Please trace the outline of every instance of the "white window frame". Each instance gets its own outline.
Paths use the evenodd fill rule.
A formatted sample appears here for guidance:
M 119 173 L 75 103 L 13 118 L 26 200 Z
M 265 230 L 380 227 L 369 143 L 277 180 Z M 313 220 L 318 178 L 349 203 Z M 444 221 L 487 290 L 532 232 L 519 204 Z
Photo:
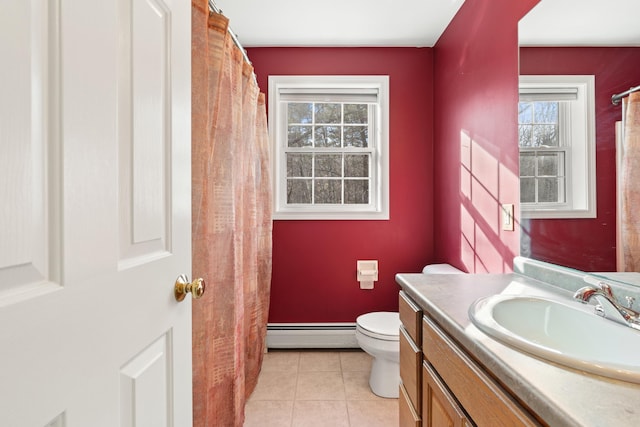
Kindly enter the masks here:
M 273 187 L 273 220 L 389 220 L 389 76 L 269 76 L 269 130 L 272 153 Z M 287 119 L 286 104 L 281 98 L 282 93 L 311 93 L 315 91 L 330 92 L 334 91 L 341 94 L 377 93 L 377 102 L 374 114 L 370 114 L 373 124 L 373 132 L 369 132 L 369 146 L 367 150 L 371 153 L 370 171 L 371 185 L 369 190 L 370 204 L 287 204 L 286 180 Z
M 562 109 L 560 113 L 560 121 L 570 122 L 570 127 L 561 129 L 561 137 L 563 141 L 557 151 L 564 151 L 568 159 L 565 165 L 566 185 L 566 203 L 520 203 L 521 218 L 537 219 L 566 218 L 596 218 L 597 214 L 596 199 L 596 153 L 595 130 L 595 76 L 588 75 L 521 75 L 519 81 L 520 91 L 556 92 L 573 91 L 577 94 L 577 99 L 569 101 L 568 109 Z

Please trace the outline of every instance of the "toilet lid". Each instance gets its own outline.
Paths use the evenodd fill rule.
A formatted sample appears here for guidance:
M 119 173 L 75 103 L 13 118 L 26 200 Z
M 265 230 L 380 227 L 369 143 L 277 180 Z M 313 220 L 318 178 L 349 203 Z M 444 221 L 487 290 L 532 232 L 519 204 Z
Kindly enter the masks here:
M 362 315 L 357 318 L 356 323 L 363 333 L 375 337 L 387 340 L 399 340 L 399 333 L 400 321 L 398 312 L 374 312 Z

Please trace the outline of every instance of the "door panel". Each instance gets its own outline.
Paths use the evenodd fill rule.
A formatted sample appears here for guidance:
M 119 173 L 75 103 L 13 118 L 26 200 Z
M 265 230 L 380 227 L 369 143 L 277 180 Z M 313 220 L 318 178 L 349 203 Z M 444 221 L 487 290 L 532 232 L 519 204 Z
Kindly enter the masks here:
M 120 427 L 149 426 L 166 426 L 170 415 L 168 404 L 172 398 L 169 387 L 169 380 L 172 368 L 169 362 L 171 358 L 170 336 L 165 335 L 161 337 L 126 364 L 120 371 L 121 387 L 121 422 Z
M 58 116 L 49 112 L 49 103 L 55 102 L 55 91 L 50 88 L 49 80 L 57 77 L 56 65 L 59 60 L 57 13 L 54 4 L 34 11 L 28 1 L 11 0 L 0 3 L 0 26 L 2 32 L 0 50 L 3 54 L 3 63 L 12 65 L 2 67 L 0 82 L 1 103 L 0 107 L 0 189 L 2 196 L 0 211 L 0 223 L 3 231 L 0 237 L 0 306 L 57 288 L 59 281 L 59 254 L 55 249 L 59 248 L 60 225 L 56 220 L 58 216 L 57 206 L 52 201 L 59 193 L 59 159 L 55 157 L 58 142 L 55 133 Z
M 122 77 L 118 83 L 118 98 L 120 153 L 120 248 L 121 254 L 120 263 L 122 269 L 156 258 L 166 256 L 171 250 L 170 236 L 171 212 L 171 177 L 165 166 L 171 163 L 171 108 L 170 87 L 171 77 L 170 50 L 170 17 L 168 5 L 160 1 L 144 0 L 120 0 L 119 7 L 121 44 L 118 53 L 119 72 Z
M 0 325 L 0 426 L 190 426 L 192 421 L 191 398 L 191 299 L 176 303 L 172 287 L 177 276 L 191 271 L 190 114 L 190 3 L 179 0 L 120 0 L 113 2 L 98 0 L 3 0 L 0 4 L 0 51 L 9 67 L 2 67 L 0 107 Z

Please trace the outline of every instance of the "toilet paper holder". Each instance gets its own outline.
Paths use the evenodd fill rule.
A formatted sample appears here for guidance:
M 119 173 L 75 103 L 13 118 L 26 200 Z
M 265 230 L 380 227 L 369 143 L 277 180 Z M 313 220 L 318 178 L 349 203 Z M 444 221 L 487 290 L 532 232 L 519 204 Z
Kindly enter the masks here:
M 357 260 L 357 281 L 362 282 L 362 281 L 369 282 L 378 280 L 378 260 Z

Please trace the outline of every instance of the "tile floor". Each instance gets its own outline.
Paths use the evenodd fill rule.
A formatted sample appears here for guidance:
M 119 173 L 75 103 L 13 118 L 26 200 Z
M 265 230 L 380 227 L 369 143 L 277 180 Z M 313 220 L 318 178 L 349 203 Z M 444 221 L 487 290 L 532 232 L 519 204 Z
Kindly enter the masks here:
M 257 386 L 246 404 L 244 427 L 394 427 L 398 426 L 398 400 L 378 397 L 369 390 L 368 379 L 371 363 L 371 356 L 361 351 L 307 351 L 271 350 L 265 355 Z

